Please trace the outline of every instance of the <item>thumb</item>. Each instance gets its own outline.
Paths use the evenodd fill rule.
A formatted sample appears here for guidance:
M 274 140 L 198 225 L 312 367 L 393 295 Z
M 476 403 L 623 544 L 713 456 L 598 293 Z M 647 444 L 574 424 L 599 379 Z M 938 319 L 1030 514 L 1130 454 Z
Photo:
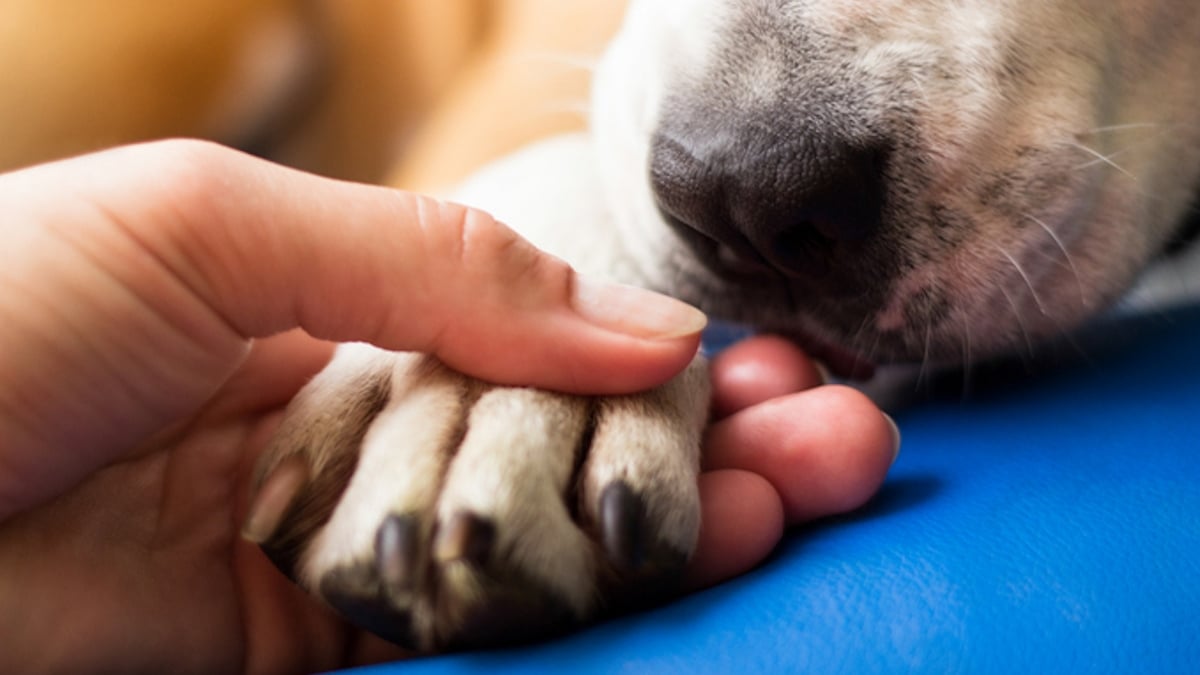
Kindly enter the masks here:
M 15 328 L 0 361 L 0 434 L 15 441 L 0 458 L 0 517 L 12 511 L 4 505 L 6 478 L 18 482 L 36 474 L 48 483 L 68 485 L 158 429 L 199 407 L 241 362 L 252 339 L 299 326 L 315 337 L 432 353 L 456 369 L 493 381 L 591 393 L 625 392 L 653 386 L 682 369 L 694 356 L 705 317 L 685 304 L 641 290 L 582 279 L 566 263 L 541 252 L 483 212 L 395 190 L 329 180 L 274 165 L 216 145 L 192 141 L 173 141 L 126 147 L 0 177 L 0 206 L 17 226 L 6 232 L 0 269 L 0 320 Z M 46 464 L 44 450 L 63 457 Z
M 133 195 L 119 208 L 132 234 L 163 263 L 163 272 L 181 280 L 240 336 L 263 336 L 298 326 L 317 337 L 340 341 L 368 341 L 384 348 L 430 352 L 457 369 L 492 381 L 587 393 L 625 393 L 655 385 L 682 369 L 693 358 L 705 320 L 699 311 L 673 299 L 639 289 L 584 279 L 562 261 L 542 252 L 482 211 L 401 191 L 318 178 L 211 145 L 175 142 L 132 149 L 130 153 L 160 155 L 137 164 L 167 163 L 162 173 L 185 175 L 160 187 L 158 194 L 112 188 L 107 194 Z M 145 205 L 171 203 L 175 218 L 156 217 Z

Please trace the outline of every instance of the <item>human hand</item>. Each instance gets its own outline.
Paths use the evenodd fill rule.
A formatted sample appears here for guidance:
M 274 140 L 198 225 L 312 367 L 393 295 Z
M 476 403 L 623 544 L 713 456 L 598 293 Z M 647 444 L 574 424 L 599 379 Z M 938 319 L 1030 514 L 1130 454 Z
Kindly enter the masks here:
M 251 339 L 298 327 L 315 337 L 432 353 L 454 368 L 493 381 L 592 393 L 627 392 L 658 384 L 692 360 L 705 318 L 682 303 L 636 289 L 606 286 L 580 278 L 563 262 L 540 252 L 482 212 L 394 190 L 331 181 L 289 170 L 211 144 L 179 141 L 126 148 L 6 175 L 0 197 L 7 222 L 0 262 L 0 314 L 9 344 L 0 357 L 0 436 L 6 441 L 0 485 L 0 519 L 65 489 L 166 424 L 180 420 L 208 400 L 245 358 Z
M 331 344 L 316 338 L 371 341 L 383 347 L 430 351 L 458 369 L 489 379 L 599 394 L 644 388 L 669 377 L 692 358 L 702 319 L 685 307 L 627 289 L 599 290 L 477 212 L 392 191 L 317 179 L 206 144 L 176 142 L 126 148 L 0 178 L 0 202 L 9 218 L 0 267 L 0 319 L 7 332 L 0 373 L 0 633 L 7 637 L 0 670 L 288 671 L 322 669 L 394 653 L 345 625 L 279 575 L 257 548 L 239 540 L 249 469 L 288 398 L 329 359 Z M 716 365 L 718 396 L 734 391 L 743 409 L 715 426 L 709 442 L 714 471 L 703 478 L 706 526 L 693 568 L 694 584 L 708 584 L 746 569 L 770 550 L 784 521 L 849 507 L 872 492 L 885 471 L 876 448 L 848 449 L 844 463 L 820 466 L 850 493 L 799 504 L 784 476 L 826 450 L 826 440 L 797 428 L 783 413 L 815 398 L 789 398 L 766 377 L 746 387 L 719 374 L 734 354 Z M 755 540 L 735 554 L 711 544 L 727 536 L 731 507 L 765 525 Z M 846 408 L 882 446 L 877 410 L 860 399 Z M 628 325 L 620 306 L 660 307 L 648 324 Z M 773 357 L 747 349 L 746 363 L 772 364 Z M 756 448 L 785 449 L 763 460 Z M 754 419 L 777 421 L 761 434 Z M 513 360 L 520 353 L 537 354 L 537 362 Z

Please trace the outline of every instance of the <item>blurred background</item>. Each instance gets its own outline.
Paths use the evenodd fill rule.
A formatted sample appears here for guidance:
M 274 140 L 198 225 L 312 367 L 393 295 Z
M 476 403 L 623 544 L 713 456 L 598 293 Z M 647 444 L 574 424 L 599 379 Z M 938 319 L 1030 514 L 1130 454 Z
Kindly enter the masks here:
M 124 143 L 173 136 L 210 138 L 309 171 L 341 178 L 432 190 L 454 182 L 484 161 L 546 134 L 584 127 L 590 69 L 618 23 L 624 0 L 78 0 L 7 0 L 0 4 L 0 171 Z

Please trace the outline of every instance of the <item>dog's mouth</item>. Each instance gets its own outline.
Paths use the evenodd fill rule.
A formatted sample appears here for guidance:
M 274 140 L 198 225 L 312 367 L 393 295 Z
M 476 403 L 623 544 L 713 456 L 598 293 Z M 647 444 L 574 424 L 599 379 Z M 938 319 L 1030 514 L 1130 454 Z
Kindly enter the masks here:
M 871 379 L 875 372 L 876 366 L 874 362 L 843 346 L 817 338 L 806 332 L 790 331 L 784 335 L 798 344 L 810 356 L 827 367 L 832 374 L 840 378 L 856 381 L 865 381 Z
M 863 295 L 850 292 L 854 285 L 831 269 L 829 242 L 812 242 L 811 246 L 799 247 L 793 241 L 793 254 L 796 259 L 805 258 L 804 275 L 790 273 L 749 248 L 737 248 L 693 231 L 677 230 L 695 258 L 707 272 L 716 278 L 725 293 L 714 293 L 696 300 L 712 300 L 713 296 L 731 294 L 715 313 L 735 322 L 747 321 L 764 330 L 782 335 L 798 344 L 812 357 L 821 362 L 837 377 L 855 380 L 869 380 L 876 368 L 876 362 L 840 340 L 821 338 L 818 331 L 803 328 L 787 317 L 811 313 L 801 311 L 801 306 L 818 297 Z M 773 307 L 772 316 L 762 316 L 755 308 L 761 306 Z M 834 289 L 817 291 L 815 287 L 827 285 Z M 837 281 L 830 280 L 832 276 L 840 277 Z

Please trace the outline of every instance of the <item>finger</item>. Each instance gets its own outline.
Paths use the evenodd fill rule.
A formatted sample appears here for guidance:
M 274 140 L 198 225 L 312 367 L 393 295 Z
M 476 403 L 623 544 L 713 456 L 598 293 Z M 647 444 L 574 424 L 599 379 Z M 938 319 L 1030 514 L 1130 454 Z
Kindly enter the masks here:
M 369 341 L 382 347 L 430 352 L 457 369 L 493 381 L 591 393 L 629 392 L 657 384 L 679 371 L 694 355 L 705 319 L 696 309 L 664 296 L 580 277 L 562 261 L 542 252 L 484 212 L 402 191 L 321 179 L 204 143 L 161 143 L 127 149 L 93 161 L 123 162 L 166 177 L 159 191 L 145 190 L 107 208 L 122 214 L 129 233 L 164 265 L 162 272 L 180 280 L 241 336 L 261 336 L 298 326 L 317 337 L 340 341 Z M 94 196 L 103 202 L 135 191 L 117 185 Z M 176 219 L 161 218 L 162 204 L 171 204 Z
M 713 384 L 713 415 L 718 419 L 756 404 L 775 398 L 805 390 L 822 384 L 825 378 L 818 367 L 795 343 L 777 336 L 755 336 L 742 341 L 721 352 L 712 360 L 711 369 Z
M 705 470 L 738 469 L 761 475 L 778 491 L 787 522 L 793 524 L 852 510 L 866 502 L 879 488 L 899 449 L 899 435 L 893 422 L 862 393 L 844 386 L 830 385 L 776 399 L 744 410 L 712 425 L 706 439 L 704 460 Z
M 702 588 L 733 577 L 752 569 L 770 553 L 782 537 L 784 526 L 783 508 L 775 488 L 761 476 L 741 470 L 718 470 L 702 473 L 699 483 L 702 511 L 702 523 L 696 550 L 685 574 L 684 588 L 688 590 Z

